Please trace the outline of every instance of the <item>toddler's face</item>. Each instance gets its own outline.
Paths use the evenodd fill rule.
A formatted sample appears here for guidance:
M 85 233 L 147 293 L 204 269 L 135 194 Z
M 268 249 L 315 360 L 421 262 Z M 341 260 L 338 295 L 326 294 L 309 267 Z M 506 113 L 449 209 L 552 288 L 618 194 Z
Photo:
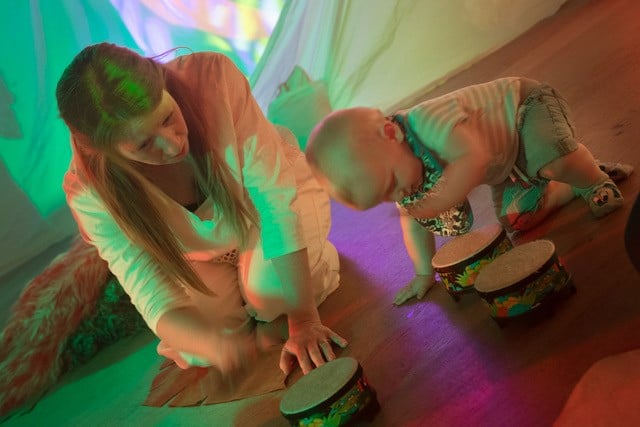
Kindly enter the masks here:
M 413 192 L 414 188 L 422 181 L 422 167 L 405 142 L 401 142 L 401 133 L 396 132 L 396 125 L 389 121 L 387 125 L 388 132 L 379 132 L 376 140 L 357 145 L 353 158 L 344 160 L 345 164 L 340 168 L 341 174 L 333 183 L 325 185 L 333 198 L 354 209 L 361 210 L 366 210 L 385 202 L 397 202 Z

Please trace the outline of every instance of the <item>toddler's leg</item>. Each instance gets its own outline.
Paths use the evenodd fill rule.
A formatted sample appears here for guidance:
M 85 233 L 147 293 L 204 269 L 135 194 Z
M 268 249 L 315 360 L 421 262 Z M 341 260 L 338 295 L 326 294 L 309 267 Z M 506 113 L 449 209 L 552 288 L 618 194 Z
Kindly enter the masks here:
M 578 143 L 576 150 L 557 158 L 546 165 L 539 170 L 538 174 L 546 179 L 564 182 L 578 188 L 585 188 L 604 181 L 610 177 L 599 168 L 595 160 L 587 148 L 582 144 Z
M 562 182 L 552 181 L 545 184 L 535 185 L 528 188 L 523 187 L 518 183 L 513 183 L 508 180 L 503 183 L 492 187 L 492 195 L 497 217 L 503 226 L 509 231 L 524 231 L 532 229 L 539 224 L 557 209 L 571 201 L 576 196 L 571 186 Z
M 577 149 L 552 161 L 539 170 L 539 175 L 548 179 L 568 184 L 573 188 L 574 192 L 585 200 L 595 217 L 602 217 L 622 206 L 623 198 L 617 187 L 605 172 L 600 168 L 591 154 L 584 145 L 579 144 Z
M 547 215 L 568 203 L 577 196 L 570 185 L 563 182 L 555 181 L 550 181 L 546 187 L 542 206 L 540 210 L 542 214 Z
M 526 173 L 533 177 L 538 176 L 570 185 L 575 193 L 584 199 L 595 216 L 601 217 L 620 207 L 623 202 L 622 195 L 611 179 L 623 178 L 632 172 L 633 168 L 609 163 L 598 163 L 585 146 L 576 142 L 576 135 L 567 101 L 554 89 L 544 84 L 534 90 L 523 103 L 519 111 L 519 129 L 521 140 L 519 159 L 524 161 Z

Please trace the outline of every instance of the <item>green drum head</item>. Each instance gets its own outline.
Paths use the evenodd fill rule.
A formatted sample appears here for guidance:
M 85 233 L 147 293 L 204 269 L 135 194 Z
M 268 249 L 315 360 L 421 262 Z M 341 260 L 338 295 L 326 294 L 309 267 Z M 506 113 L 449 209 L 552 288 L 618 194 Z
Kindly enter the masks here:
M 486 293 L 500 290 L 526 279 L 533 274 L 548 261 L 552 258 L 555 252 L 555 245 L 550 240 L 538 240 L 517 246 L 505 253 L 497 257 L 494 261 L 483 268 L 478 275 L 475 282 L 475 287 L 477 291 Z
M 320 405 L 330 400 L 344 388 L 354 376 L 358 370 L 359 364 L 355 359 L 348 357 L 342 357 L 329 362 L 315 369 L 301 378 L 294 384 L 289 389 L 282 398 L 280 405 L 280 410 L 283 415 L 296 415 L 311 410 Z
M 446 268 L 466 260 L 476 255 L 497 239 L 504 230 L 499 224 L 493 224 L 473 230 L 468 233 L 456 237 L 450 240 L 441 246 L 432 259 L 432 266 L 437 269 Z

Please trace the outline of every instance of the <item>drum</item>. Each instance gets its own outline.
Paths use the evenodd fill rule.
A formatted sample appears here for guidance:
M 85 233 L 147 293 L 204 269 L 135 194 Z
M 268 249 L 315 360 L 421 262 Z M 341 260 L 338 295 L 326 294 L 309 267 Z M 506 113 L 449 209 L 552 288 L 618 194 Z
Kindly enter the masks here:
M 369 385 L 363 375 L 362 367 L 354 358 L 342 357 L 329 362 L 315 369 L 301 378 L 287 390 L 280 403 L 280 411 L 292 426 L 345 426 L 352 425 L 361 420 L 371 421 L 379 409 L 375 391 Z
M 537 240 L 518 246 L 499 256 L 479 273 L 475 285 L 475 289 L 487 306 L 493 319 L 502 327 L 507 319 L 526 314 L 543 307 L 549 308 L 556 297 L 570 294 L 576 291 L 570 279 L 570 275 L 558 259 L 553 242 L 549 240 Z
M 455 237 L 441 246 L 432 259 L 432 265 L 434 270 L 439 276 L 447 291 L 457 301 L 460 294 L 473 290 L 476 278 L 481 269 L 498 256 L 510 250 L 513 246 L 502 226 L 495 224 L 473 230 L 466 234 Z

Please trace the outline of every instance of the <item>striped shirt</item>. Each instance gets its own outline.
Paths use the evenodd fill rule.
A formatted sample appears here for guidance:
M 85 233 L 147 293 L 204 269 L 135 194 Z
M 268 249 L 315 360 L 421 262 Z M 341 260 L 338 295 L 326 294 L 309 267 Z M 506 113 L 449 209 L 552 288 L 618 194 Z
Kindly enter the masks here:
M 517 128 L 518 107 L 534 81 L 513 77 L 508 77 L 481 84 L 466 87 L 439 97 L 425 101 L 400 113 L 406 115 L 409 125 L 419 136 L 427 147 L 437 154 L 445 153 L 450 135 L 455 125 L 466 121 L 476 127 L 477 133 L 481 136 L 487 152 L 491 153 L 491 160 L 485 176 L 484 183 L 491 185 L 497 184 L 505 180 L 512 171 L 517 156 L 519 140 Z

